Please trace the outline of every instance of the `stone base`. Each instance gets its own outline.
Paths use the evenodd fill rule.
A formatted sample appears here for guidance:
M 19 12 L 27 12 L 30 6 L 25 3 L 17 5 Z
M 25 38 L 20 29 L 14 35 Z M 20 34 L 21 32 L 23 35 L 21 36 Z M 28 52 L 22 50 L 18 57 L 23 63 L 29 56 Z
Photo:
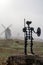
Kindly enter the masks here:
M 32 64 L 36 65 L 38 64 L 39 65 L 43 65 L 43 58 L 39 57 L 36 55 L 14 55 L 16 56 L 12 56 L 8 57 L 7 64 L 8 65 L 34 65 Z

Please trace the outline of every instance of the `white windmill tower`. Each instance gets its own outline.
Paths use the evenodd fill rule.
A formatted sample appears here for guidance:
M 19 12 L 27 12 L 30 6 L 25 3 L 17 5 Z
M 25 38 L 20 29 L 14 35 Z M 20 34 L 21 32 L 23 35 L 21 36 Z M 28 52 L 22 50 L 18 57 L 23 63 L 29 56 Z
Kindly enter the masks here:
M 11 25 L 10 25 L 6 28 L 2 23 L 3 28 L 5 29 L 1 34 L 1 36 L 4 32 L 5 34 L 5 39 L 11 39 L 11 31 L 9 27 L 11 27 Z

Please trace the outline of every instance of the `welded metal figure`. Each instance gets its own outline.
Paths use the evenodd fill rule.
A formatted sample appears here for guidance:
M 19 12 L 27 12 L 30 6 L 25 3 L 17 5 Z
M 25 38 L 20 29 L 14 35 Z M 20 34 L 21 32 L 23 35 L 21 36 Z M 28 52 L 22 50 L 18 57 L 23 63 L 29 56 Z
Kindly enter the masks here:
M 33 32 L 37 34 L 39 37 L 41 33 L 41 30 L 38 26 L 37 32 L 35 32 L 33 27 L 30 27 L 30 23 L 31 25 L 32 21 L 27 21 L 26 23 L 27 25 L 28 26 L 23 28 L 23 32 L 25 33 L 25 45 L 24 52 L 26 56 L 27 54 L 27 40 L 29 39 L 31 41 L 30 46 L 30 50 L 32 54 L 34 54 L 33 49 L 33 39 L 32 34 Z

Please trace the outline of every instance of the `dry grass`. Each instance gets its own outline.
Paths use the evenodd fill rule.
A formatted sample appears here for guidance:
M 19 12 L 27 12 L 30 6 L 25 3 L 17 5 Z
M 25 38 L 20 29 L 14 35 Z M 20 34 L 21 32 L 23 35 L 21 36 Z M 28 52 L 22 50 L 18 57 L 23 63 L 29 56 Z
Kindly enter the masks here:
M 14 39 L 16 40 L 0 40 L 0 65 L 6 65 L 6 60 L 8 56 L 15 55 L 24 54 L 24 41 L 22 40 L 18 40 Z M 39 56 L 43 56 L 43 42 L 34 42 L 33 48 L 36 55 L 37 53 Z M 28 44 L 28 48 L 26 49 L 28 49 L 28 53 L 30 53 L 30 41 Z

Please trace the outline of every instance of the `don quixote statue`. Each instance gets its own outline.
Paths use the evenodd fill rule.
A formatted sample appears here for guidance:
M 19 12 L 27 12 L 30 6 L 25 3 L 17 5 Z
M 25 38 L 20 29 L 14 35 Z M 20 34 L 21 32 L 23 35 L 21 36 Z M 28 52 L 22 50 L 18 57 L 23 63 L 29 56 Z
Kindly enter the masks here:
M 31 43 L 30 44 L 30 50 L 32 54 L 34 54 L 33 49 L 33 40 L 34 40 L 32 35 L 33 33 L 33 32 L 37 34 L 38 38 L 41 34 L 41 30 L 39 26 L 37 29 L 37 31 L 36 33 L 33 27 L 30 27 L 30 23 L 31 25 L 32 21 L 26 21 L 27 26 L 26 28 L 24 24 L 24 26 L 23 31 L 25 35 L 24 39 L 25 41 L 25 45 L 24 52 L 26 56 L 27 54 L 27 40 L 29 39 Z M 25 23 L 25 20 L 24 21 Z

